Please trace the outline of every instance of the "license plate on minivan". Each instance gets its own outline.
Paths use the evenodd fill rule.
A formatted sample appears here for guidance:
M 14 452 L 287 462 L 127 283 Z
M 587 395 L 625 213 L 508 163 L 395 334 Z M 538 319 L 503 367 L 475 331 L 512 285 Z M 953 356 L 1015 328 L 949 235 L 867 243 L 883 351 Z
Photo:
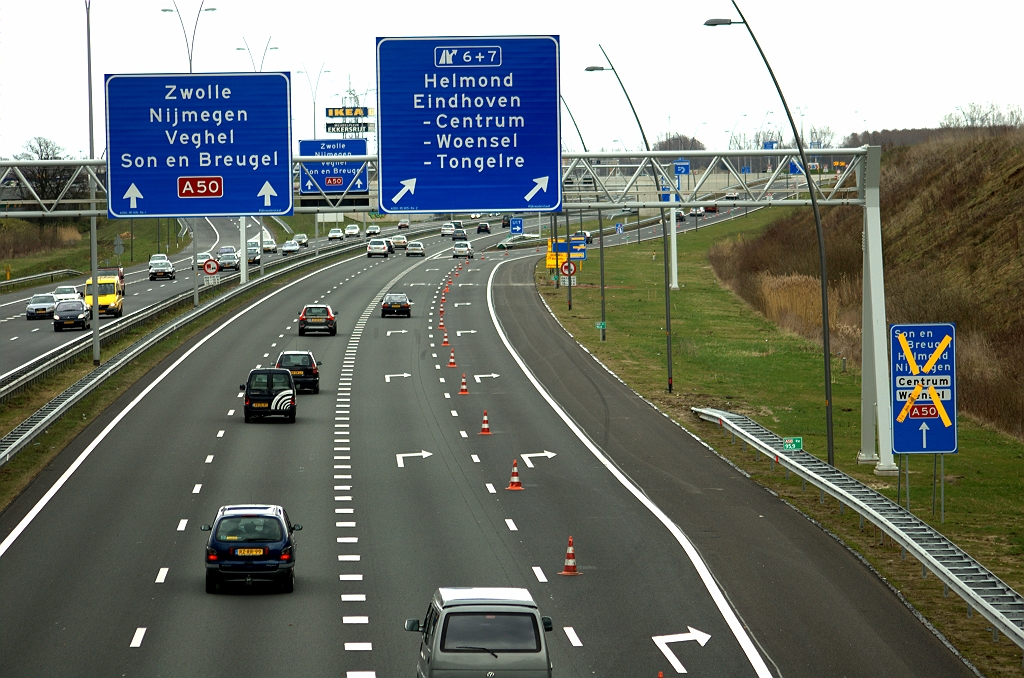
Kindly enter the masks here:
M 256 402 L 251 405 L 255 408 L 267 408 L 269 405 L 269 403 L 263 402 Z

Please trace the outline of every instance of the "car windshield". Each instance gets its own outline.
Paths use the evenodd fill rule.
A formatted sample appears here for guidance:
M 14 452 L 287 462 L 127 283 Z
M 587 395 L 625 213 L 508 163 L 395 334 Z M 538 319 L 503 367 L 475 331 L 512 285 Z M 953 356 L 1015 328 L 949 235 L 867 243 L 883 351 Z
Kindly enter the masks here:
M 533 614 L 511 613 L 452 613 L 446 617 L 442 634 L 441 645 L 442 652 L 540 652 L 539 632 Z
M 66 301 L 61 303 L 54 309 L 58 312 L 73 311 L 80 311 L 85 310 L 85 304 L 80 301 Z
M 308 238 L 308 236 L 304 233 L 300 233 L 295 235 L 295 239 L 296 241 L 300 240 L 304 240 Z
M 99 295 L 109 295 L 115 293 L 115 287 L 114 283 L 99 283 Z M 86 296 L 91 296 L 93 292 L 93 286 L 90 284 L 86 284 Z
M 153 254 L 155 255 L 151 255 L 150 260 L 152 262 L 163 261 L 167 260 L 167 256 L 162 254 Z
M 283 354 L 279 361 L 279 367 L 285 368 L 296 367 L 308 367 L 312 366 L 312 360 L 310 354 Z
M 385 242 L 382 240 L 371 240 L 369 244 L 369 245 L 374 246 L 385 246 Z
M 326 317 L 328 314 L 326 307 L 308 307 L 304 310 L 307 317 Z
M 286 241 L 284 244 L 284 246 L 297 246 L 297 243 L 294 241 Z
M 252 516 L 240 516 L 238 517 L 224 517 L 218 524 L 216 532 L 216 540 L 221 541 L 254 542 L 274 542 L 283 540 L 283 530 L 280 521 L 274 517 Z
M 53 303 L 56 301 L 52 295 L 36 295 L 31 298 L 30 303 L 35 304 L 40 304 Z
M 218 251 L 218 253 L 222 253 L 220 254 L 233 252 L 235 251 L 234 247 L 228 246 L 224 246 L 226 247 L 221 247 Z

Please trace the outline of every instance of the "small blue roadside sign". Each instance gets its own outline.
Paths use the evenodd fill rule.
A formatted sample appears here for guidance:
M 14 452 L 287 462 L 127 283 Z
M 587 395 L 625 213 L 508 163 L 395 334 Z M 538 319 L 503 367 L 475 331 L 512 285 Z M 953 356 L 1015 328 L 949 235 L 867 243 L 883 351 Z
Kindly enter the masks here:
M 749 166 L 742 166 L 741 169 L 741 173 L 744 174 L 750 174 L 751 172 L 751 167 Z
M 953 454 L 958 452 L 956 382 L 955 365 L 956 329 L 953 323 L 936 323 L 932 324 L 895 324 L 890 327 L 891 382 L 893 447 L 893 454 Z
M 559 83 L 560 53 L 558 36 L 495 36 L 487 37 L 445 37 L 377 38 L 377 70 L 380 209 L 387 213 L 558 211 L 561 205 L 561 155 Z
M 351 194 L 367 194 L 369 189 L 364 162 L 343 162 L 303 163 L 303 168 L 300 178 L 300 194 L 339 194 L 347 192 Z M 326 140 L 299 140 L 299 156 L 323 156 L 366 155 L 367 147 L 366 139 L 330 139 Z
M 571 237 L 569 245 L 569 260 L 587 260 L 587 248 L 585 238 L 579 237 Z
M 616 223 L 615 226 L 615 232 L 618 234 L 622 234 L 624 229 L 622 223 Z
M 771 140 L 769 141 L 763 141 L 763 149 L 769 150 L 773 150 L 778 148 L 778 140 Z
M 286 73 L 206 73 L 180 74 L 107 75 L 105 80 L 106 112 L 108 216 L 112 218 L 274 215 L 291 215 L 293 210 L 290 74 Z
M 514 217 L 510 219 L 510 235 L 520 235 L 524 233 L 523 219 L 519 217 Z
M 791 159 L 789 166 L 789 174 L 804 174 L 803 170 L 799 162 Z
M 690 175 L 690 160 L 680 159 L 674 162 L 674 172 L 675 176 L 686 175 Z

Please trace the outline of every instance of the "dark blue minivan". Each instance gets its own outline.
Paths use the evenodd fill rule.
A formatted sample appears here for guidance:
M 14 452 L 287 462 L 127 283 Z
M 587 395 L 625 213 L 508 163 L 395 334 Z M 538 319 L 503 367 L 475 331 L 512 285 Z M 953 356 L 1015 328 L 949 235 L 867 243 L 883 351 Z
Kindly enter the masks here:
M 291 523 L 284 509 L 277 505 L 245 504 L 220 507 L 213 525 L 202 525 L 201 530 L 211 532 L 205 551 L 206 593 L 218 593 L 223 582 L 237 582 L 249 585 L 255 582 L 270 582 L 276 584 L 282 592 L 291 593 L 294 589 L 294 567 L 296 556 L 295 532 L 302 529 L 301 525 Z

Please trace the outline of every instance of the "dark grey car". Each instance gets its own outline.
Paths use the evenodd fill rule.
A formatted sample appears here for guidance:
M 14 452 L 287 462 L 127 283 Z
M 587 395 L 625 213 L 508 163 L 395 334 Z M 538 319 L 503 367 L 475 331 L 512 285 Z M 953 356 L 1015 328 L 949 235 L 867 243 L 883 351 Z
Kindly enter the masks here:
M 89 307 L 81 300 L 69 300 L 58 303 L 53 315 L 55 332 L 80 327 L 84 330 L 91 328 L 91 315 Z

